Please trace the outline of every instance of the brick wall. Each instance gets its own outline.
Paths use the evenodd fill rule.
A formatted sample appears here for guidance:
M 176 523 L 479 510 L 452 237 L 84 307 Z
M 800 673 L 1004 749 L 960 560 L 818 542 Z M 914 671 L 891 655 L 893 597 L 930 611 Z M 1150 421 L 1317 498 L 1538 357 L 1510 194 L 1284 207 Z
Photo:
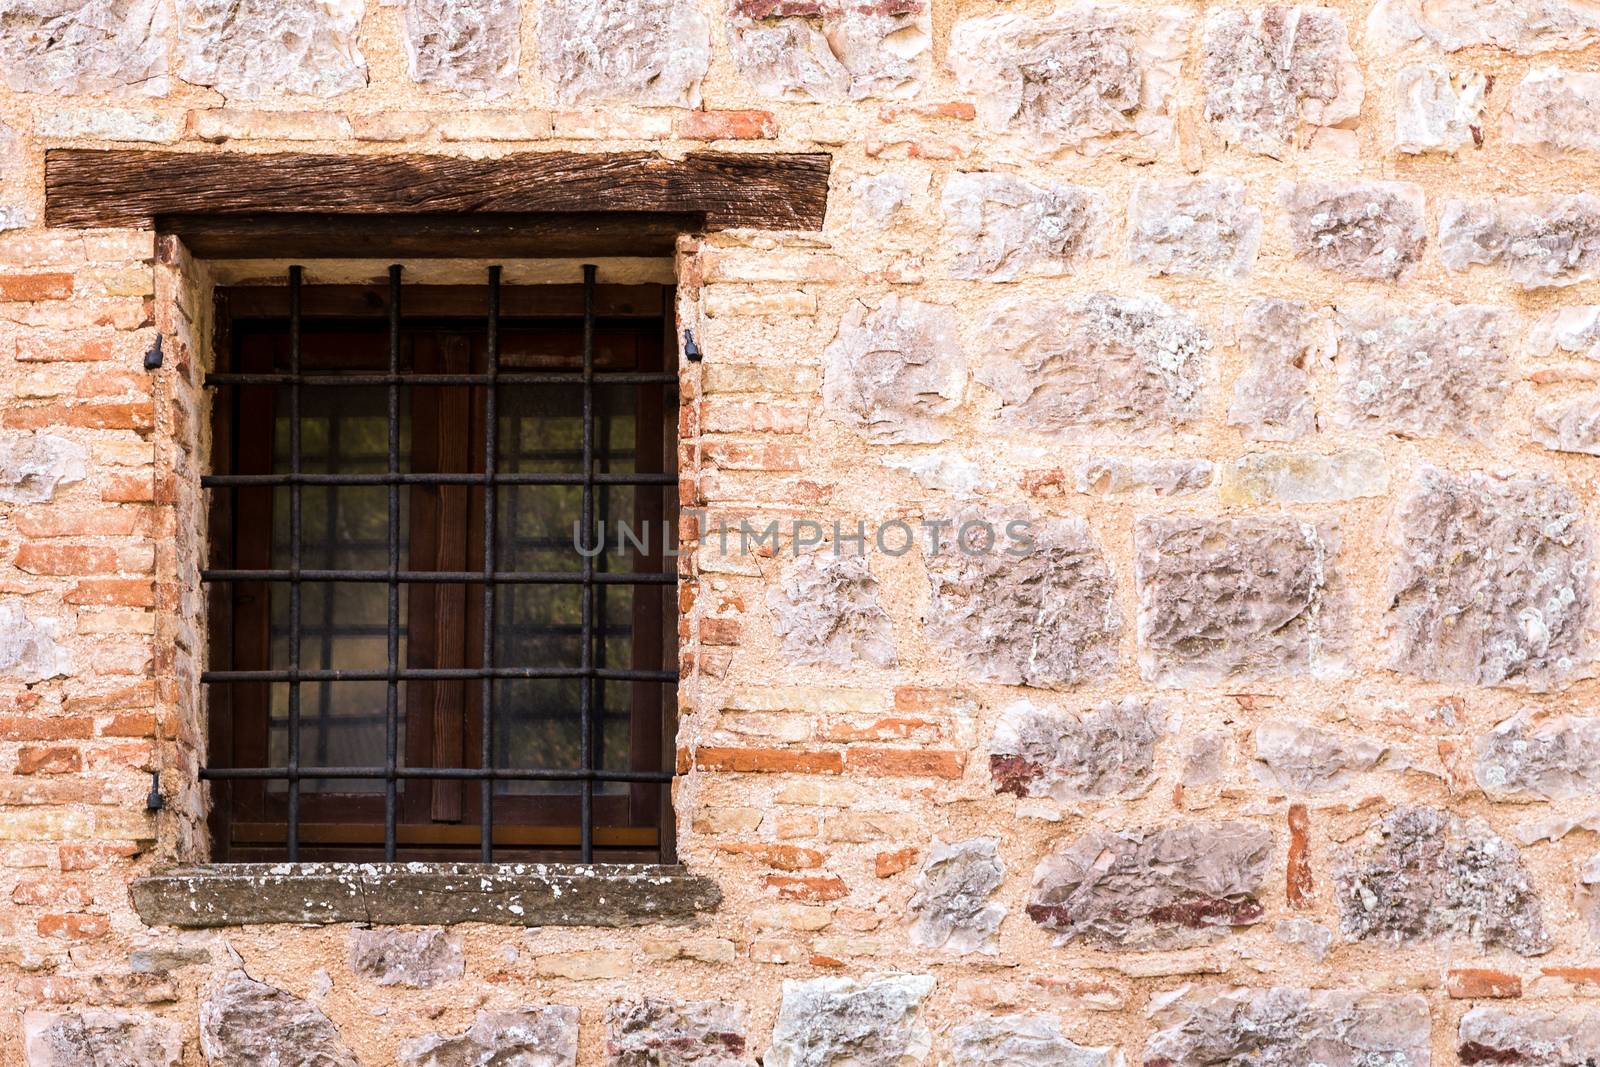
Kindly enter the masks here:
M 0 800 L 0 1064 L 256 1063 L 474 1065 L 521 1050 L 519 1063 L 912 1064 L 1580 1064 L 1599 1058 L 1600 719 L 1593 714 L 1594 456 L 1599 455 L 1600 11 L 1584 0 L 1385 0 L 1307 7 L 890 0 L 544 0 L 102 0 L 0 0 Z M 202 635 L 204 400 L 195 386 L 209 357 L 208 267 L 150 233 L 41 229 L 45 148 L 135 145 L 241 155 L 269 149 L 490 154 L 529 149 L 686 151 L 709 143 L 728 150 L 825 150 L 834 156 L 828 223 L 820 233 L 723 232 L 679 244 L 680 314 L 707 357 L 684 367 L 684 497 L 711 530 L 780 523 L 779 549 L 725 554 L 708 535 L 685 564 L 678 804 L 681 857 L 723 887 L 721 912 L 694 926 L 611 930 L 147 929 L 128 906 L 129 879 L 204 854 Z M 1033 553 L 963 552 L 961 538 L 983 524 L 1026 531 Z M 152 818 L 143 799 L 159 766 L 168 803 Z M 886 540 L 855 556 L 857 523 Z M 142 368 L 159 332 L 165 365 Z

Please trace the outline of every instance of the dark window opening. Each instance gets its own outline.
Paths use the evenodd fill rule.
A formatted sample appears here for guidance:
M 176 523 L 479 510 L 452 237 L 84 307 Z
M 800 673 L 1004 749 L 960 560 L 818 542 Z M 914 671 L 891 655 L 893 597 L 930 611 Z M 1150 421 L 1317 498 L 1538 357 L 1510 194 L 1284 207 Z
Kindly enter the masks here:
M 287 286 L 219 289 L 219 369 L 207 382 L 215 388 L 210 567 L 202 574 L 211 591 L 210 762 L 201 775 L 212 783 L 214 856 L 218 861 L 551 860 L 671 862 L 670 788 L 676 696 L 677 397 L 670 286 L 597 286 L 591 267 L 578 285 L 503 286 L 496 267 L 482 286 L 403 286 L 398 266 L 385 286 L 311 286 L 293 268 Z

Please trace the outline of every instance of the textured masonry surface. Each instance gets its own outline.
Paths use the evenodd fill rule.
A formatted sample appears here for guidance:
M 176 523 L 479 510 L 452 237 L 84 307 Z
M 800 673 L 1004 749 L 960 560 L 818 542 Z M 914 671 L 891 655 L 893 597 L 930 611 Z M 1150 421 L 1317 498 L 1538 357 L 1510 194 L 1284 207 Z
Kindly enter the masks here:
M 1594 630 L 1600 399 L 1600 7 L 1591 0 L 1336 0 L 1325 5 L 954 0 L 0 0 L 0 1064 L 639 1067 L 1037 1067 L 1578 1066 L 1600 1058 L 1600 727 Z M 50 147 L 142 147 L 248 156 L 257 150 L 484 155 L 536 150 L 684 152 L 830 152 L 828 219 L 818 233 L 731 231 L 682 238 L 674 264 L 602 259 L 599 278 L 679 278 L 679 316 L 707 357 L 682 367 L 682 498 L 715 525 L 816 520 L 824 543 L 735 557 L 685 526 L 677 839 L 684 872 L 517 871 L 470 885 L 471 872 L 192 875 L 204 861 L 204 606 L 194 576 L 204 553 L 211 267 L 149 232 L 44 230 L 43 153 Z M 961 555 L 962 522 L 1027 523 L 1031 554 Z M 142 359 L 159 334 L 167 360 L 151 374 Z M 312 267 L 365 278 L 379 263 Z M 144 809 L 158 767 L 166 807 Z

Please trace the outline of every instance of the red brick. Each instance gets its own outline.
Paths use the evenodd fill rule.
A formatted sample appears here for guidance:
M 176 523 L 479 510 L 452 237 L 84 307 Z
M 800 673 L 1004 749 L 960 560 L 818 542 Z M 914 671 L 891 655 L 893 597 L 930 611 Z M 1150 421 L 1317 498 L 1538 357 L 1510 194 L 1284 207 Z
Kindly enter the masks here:
M 1307 805 L 1297 803 L 1289 805 L 1288 814 L 1288 823 L 1290 834 L 1287 857 L 1286 882 L 1286 897 L 1290 907 L 1303 910 L 1310 907 L 1315 896 L 1315 885 L 1311 867 L 1309 840 L 1309 818 Z
M 108 502 L 119 503 L 152 503 L 155 499 L 155 482 L 152 474 L 126 475 L 113 475 L 105 480 L 101 492 L 101 499 Z
M 29 573 L 47 575 L 89 575 L 114 573 L 118 570 L 116 552 L 109 548 L 88 546 L 27 543 L 19 548 L 14 560 L 16 567 Z
M 126 711 L 153 707 L 156 699 L 154 683 L 145 682 L 102 694 L 89 694 L 67 697 L 64 706 L 66 711 L 73 714 L 93 714 L 105 712 Z
M 713 439 L 705 442 L 702 449 L 702 459 L 705 465 L 730 470 L 779 471 L 798 471 L 802 469 L 802 451 L 793 444 L 776 442 L 747 442 Z
M 110 338 L 79 338 L 70 336 L 26 336 L 17 338 L 15 357 L 20 362 L 84 362 L 107 361 L 114 359 L 116 355 L 115 346 Z
M 74 281 L 71 274 L 70 273 L 8 274 L 0 275 L 0 301 L 20 302 L 65 299 L 73 295 Z
M 39 507 L 13 513 L 18 532 L 30 538 L 109 536 L 128 536 L 138 529 L 141 519 L 140 509 L 120 508 L 69 509 L 60 507 Z
M 955 779 L 962 776 L 965 760 L 964 754 L 952 751 L 933 751 L 917 749 L 885 749 L 853 748 L 848 750 L 847 764 L 851 772 L 885 776 L 907 776 Z
M 7 412 L 4 420 L 7 427 L 18 429 L 35 429 L 61 425 L 95 429 L 122 429 L 146 432 L 154 427 L 154 411 L 152 401 L 142 400 L 134 402 L 93 402 L 74 404 L 53 404 L 16 408 Z
M 82 755 L 77 748 L 69 746 L 47 746 L 25 745 L 18 749 L 15 773 L 20 775 L 77 773 L 82 770 Z
M 1460 999 L 1499 999 L 1520 997 L 1522 993 L 1522 982 L 1519 976 L 1486 968 L 1451 968 L 1447 974 L 1446 988 L 1450 997 Z
M 914 847 L 907 847 L 895 851 L 880 853 L 875 857 L 875 873 L 878 878 L 887 878 L 909 869 L 918 859 L 918 850 Z
M 943 724 L 925 719 L 906 717 L 884 717 L 869 721 L 860 721 L 844 719 L 830 719 L 823 724 L 819 736 L 825 740 L 842 742 L 863 741 L 878 741 L 935 740 L 944 734 Z
M 771 112 L 759 110 L 715 110 L 711 111 L 694 111 L 681 115 L 676 122 L 676 135 L 681 138 L 703 140 L 736 139 L 747 140 L 776 138 L 778 132 L 777 121 Z
M 12 892 L 12 902 L 19 905 L 48 906 L 67 911 L 79 911 L 93 903 L 92 893 L 83 884 L 59 879 L 37 878 L 19 882 Z
M 735 645 L 739 643 L 742 633 L 742 626 L 739 620 L 727 618 L 705 618 L 700 621 L 700 637 L 702 642 L 709 645 Z
M 768 875 L 765 880 L 766 887 L 777 890 L 779 898 L 813 903 L 837 900 L 849 894 L 848 886 L 837 876 L 812 876 Z
M 92 736 L 93 720 L 83 716 L 0 716 L 0 741 L 49 741 L 86 739 Z
M 96 939 L 105 935 L 109 930 L 109 921 L 105 916 L 89 914 L 47 914 L 38 920 L 37 929 L 40 936 L 76 941 Z
M 892 104 L 883 106 L 879 113 L 880 120 L 884 122 L 898 121 L 902 118 L 946 118 L 964 121 L 973 121 L 976 117 L 976 109 L 973 103 L 962 101 L 947 101 L 916 104 Z
M 766 864 L 777 869 L 791 871 L 818 868 L 825 859 L 823 853 L 813 849 L 798 846 L 766 843 L 723 843 L 718 846 L 719 850 L 729 854 L 754 856 Z
M 800 402 L 726 397 L 714 397 L 701 403 L 702 430 L 707 433 L 748 433 L 761 432 L 784 433 L 804 433 L 808 425 L 809 407 Z
M 694 752 L 694 764 L 703 770 L 745 772 L 841 773 L 843 769 L 843 754 L 836 751 L 813 751 L 761 748 L 701 747 Z
M 937 688 L 917 686 L 900 686 L 894 690 L 894 707 L 897 712 L 918 714 L 932 712 L 944 712 L 959 708 L 974 708 L 976 704 L 975 697 L 970 691 L 956 688 Z
M 96 579 L 79 583 L 63 597 L 67 603 L 76 605 L 154 607 L 154 583 L 147 579 Z
M 101 737 L 120 737 L 143 738 L 154 737 L 156 732 L 156 715 L 152 712 L 130 712 L 116 716 L 100 730 Z
M 114 865 L 138 855 L 140 849 L 135 845 L 123 843 L 100 842 L 87 844 L 62 844 L 59 849 L 59 863 L 62 871 L 92 870 Z

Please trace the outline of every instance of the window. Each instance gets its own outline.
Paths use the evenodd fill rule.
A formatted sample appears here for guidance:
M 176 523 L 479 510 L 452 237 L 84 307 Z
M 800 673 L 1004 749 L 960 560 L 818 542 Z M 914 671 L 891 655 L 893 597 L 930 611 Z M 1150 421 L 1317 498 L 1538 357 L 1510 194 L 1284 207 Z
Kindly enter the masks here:
M 591 266 L 577 285 L 502 286 L 499 267 L 479 286 L 404 285 L 397 266 L 384 286 L 312 285 L 293 267 L 285 285 L 221 289 L 215 390 L 211 492 L 211 650 L 208 683 L 214 853 L 217 860 L 580 860 L 671 862 L 673 845 L 669 807 L 676 670 L 676 361 L 669 286 L 598 286 Z

